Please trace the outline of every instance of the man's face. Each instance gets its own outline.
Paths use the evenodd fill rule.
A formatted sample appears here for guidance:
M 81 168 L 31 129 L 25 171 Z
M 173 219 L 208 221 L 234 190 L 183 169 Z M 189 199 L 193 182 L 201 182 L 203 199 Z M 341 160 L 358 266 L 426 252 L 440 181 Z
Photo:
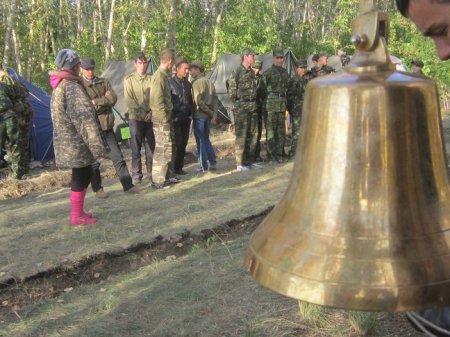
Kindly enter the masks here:
M 423 35 L 431 38 L 434 42 L 437 50 L 438 56 L 441 60 L 450 59 L 450 3 L 443 3 L 427 0 L 410 0 L 408 11 L 408 17 L 412 20 Z
M 83 75 L 86 79 L 90 80 L 94 79 L 95 73 L 95 68 L 89 69 L 87 69 L 81 68 L 81 71 Z
M 303 76 L 305 74 L 306 70 L 306 68 L 302 67 L 297 67 L 296 70 L 297 75 L 299 76 Z
M 273 62 L 276 66 L 280 66 L 280 67 L 282 66 L 284 61 L 284 57 L 280 56 L 276 56 L 278 57 L 273 57 Z
M 322 65 L 327 65 L 328 59 L 328 57 L 326 56 L 321 56 L 318 60 L 318 64 L 324 66 Z
M 135 67 L 138 74 L 142 76 L 146 73 L 148 62 L 146 60 L 142 60 L 138 59 L 135 62 Z
M 243 62 L 251 66 L 252 65 L 254 64 L 255 60 L 255 55 L 253 54 L 247 54 L 249 55 L 244 55 L 243 58 Z
M 196 67 L 191 67 L 189 70 L 190 76 L 195 78 L 199 76 L 200 72 L 200 70 Z
M 189 72 L 189 68 L 187 63 L 180 63 L 176 69 L 176 74 L 178 78 L 183 79 L 181 78 L 186 78 Z

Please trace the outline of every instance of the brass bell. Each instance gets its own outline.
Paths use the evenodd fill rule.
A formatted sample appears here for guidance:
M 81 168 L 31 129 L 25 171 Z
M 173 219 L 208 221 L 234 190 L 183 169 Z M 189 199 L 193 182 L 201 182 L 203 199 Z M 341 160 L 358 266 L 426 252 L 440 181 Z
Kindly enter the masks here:
M 450 192 L 447 171 L 447 165 L 436 84 L 433 80 L 415 74 L 396 71 L 389 58 L 386 45 L 388 26 L 387 14 L 378 12 L 372 1 L 361 1 L 360 13 L 353 25 L 353 40 L 358 50 L 345 71 L 310 81 L 306 89 L 300 138 L 292 176 L 288 189 L 282 199 L 252 235 L 245 259 L 245 266 L 253 277 L 263 285 L 282 294 L 315 304 L 348 309 L 378 311 L 404 311 L 450 305 Z

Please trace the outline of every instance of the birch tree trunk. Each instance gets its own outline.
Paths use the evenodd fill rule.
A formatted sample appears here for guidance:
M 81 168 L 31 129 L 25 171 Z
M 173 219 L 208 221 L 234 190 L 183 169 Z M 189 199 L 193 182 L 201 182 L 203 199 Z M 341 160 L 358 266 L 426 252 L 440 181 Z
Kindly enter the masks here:
M 6 10 L 6 16 L 7 16 L 5 33 L 4 37 L 3 54 L 2 62 L 4 66 L 8 64 L 9 57 L 8 56 L 10 52 L 11 46 L 11 40 L 13 28 L 14 27 L 15 5 L 16 0 L 11 0 L 9 1 L 5 0 L 3 6 Z
M 14 54 L 16 66 L 16 68 L 19 74 L 22 74 L 21 55 L 20 40 L 18 35 L 14 26 L 12 28 L 12 37 Z
M 115 0 L 111 0 L 111 5 L 109 19 L 108 30 L 105 48 L 105 63 L 109 62 L 112 52 L 113 24 L 114 18 Z
M 227 0 L 221 0 L 219 6 L 218 13 L 217 13 L 213 37 L 213 42 L 211 60 L 211 64 L 213 64 L 216 62 L 217 58 L 218 43 L 219 37 L 218 37 L 222 18 L 227 2 Z
M 177 16 L 176 12 L 177 6 L 177 0 L 169 0 L 169 4 L 170 8 L 169 10 L 168 27 L 166 43 L 166 47 L 171 48 L 176 51 L 176 26 Z
M 77 39 L 78 41 L 81 37 L 82 32 L 83 28 L 83 23 L 82 18 L 83 14 L 82 13 L 82 9 L 81 5 L 83 0 L 78 0 L 76 1 L 77 7 L 77 32 Z
M 145 50 L 147 47 L 147 37 L 148 17 L 148 0 L 143 0 L 143 9 L 142 14 L 143 12 L 144 24 L 141 33 L 141 43 L 140 45 L 141 51 L 145 51 Z M 131 18 L 130 21 L 131 23 Z

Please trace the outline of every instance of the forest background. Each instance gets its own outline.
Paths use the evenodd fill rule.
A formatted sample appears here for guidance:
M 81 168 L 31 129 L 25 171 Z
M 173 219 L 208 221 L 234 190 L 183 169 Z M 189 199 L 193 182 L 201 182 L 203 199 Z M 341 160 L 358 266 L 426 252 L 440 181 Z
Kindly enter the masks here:
M 97 69 L 101 70 L 112 60 L 130 60 L 140 50 L 157 59 L 160 50 L 167 47 L 175 49 L 178 55 L 203 61 L 210 69 L 222 53 L 240 53 L 243 48 L 251 47 L 258 53 L 269 53 L 275 48 L 290 48 L 298 58 L 305 58 L 312 53 L 325 52 L 334 55 L 338 49 L 343 49 L 351 56 L 355 50 L 350 42 L 352 21 L 358 15 L 359 0 L 254 0 L 250 1 L 230 0 L 1 0 L 1 14 L 0 31 L 4 37 L 1 58 L 4 65 L 12 67 L 30 81 L 49 92 L 48 71 L 55 68 L 53 62 L 56 52 L 61 48 L 74 48 L 82 57 L 89 56 L 96 58 Z M 400 57 L 409 68 L 413 59 L 421 59 L 425 64 L 424 73 L 437 81 L 441 97 L 445 101 L 449 94 L 450 78 L 450 64 L 438 62 L 432 41 L 423 38 L 410 21 L 400 16 L 393 0 L 378 0 L 377 7 L 381 10 L 388 12 L 390 17 L 389 50 L 391 54 Z

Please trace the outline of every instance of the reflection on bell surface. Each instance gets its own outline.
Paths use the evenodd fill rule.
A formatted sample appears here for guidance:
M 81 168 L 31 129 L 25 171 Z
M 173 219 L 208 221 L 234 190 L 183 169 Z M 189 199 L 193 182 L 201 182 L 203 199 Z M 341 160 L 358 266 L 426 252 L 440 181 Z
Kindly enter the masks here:
M 245 260 L 246 267 L 254 278 L 263 285 L 287 296 L 317 304 L 356 310 L 401 311 L 450 305 L 450 193 L 437 89 L 434 81 L 412 73 L 397 72 L 389 60 L 384 37 L 379 31 L 387 31 L 387 20 L 383 13 L 375 11 L 372 3 L 362 0 L 360 14 L 353 27 L 354 41 L 358 50 L 347 71 L 311 81 L 306 89 L 300 138 L 291 181 L 285 195 L 252 236 Z

